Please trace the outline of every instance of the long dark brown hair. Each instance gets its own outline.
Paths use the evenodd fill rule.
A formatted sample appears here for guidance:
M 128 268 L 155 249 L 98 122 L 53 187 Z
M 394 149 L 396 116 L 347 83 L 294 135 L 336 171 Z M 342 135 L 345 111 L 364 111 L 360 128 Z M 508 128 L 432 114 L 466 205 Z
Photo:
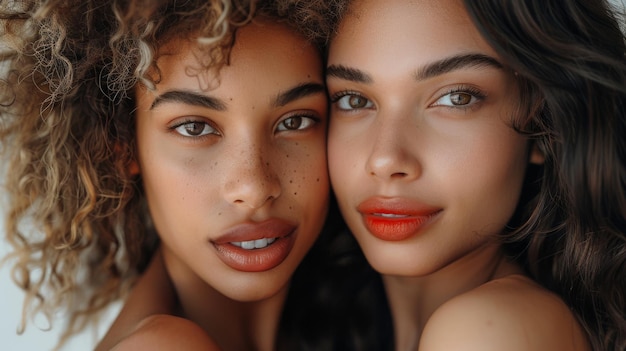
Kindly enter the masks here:
M 532 277 L 544 286 L 560 295 L 573 311 L 588 334 L 594 351 L 626 351 L 626 53 L 625 38 L 616 19 L 624 20 L 624 15 L 613 10 L 604 0 L 466 0 L 465 4 L 477 27 L 485 38 L 518 76 L 525 98 L 534 108 L 529 110 L 528 119 L 516 121 L 515 125 L 522 132 L 529 133 L 545 156 L 545 165 L 529 171 L 524 203 L 520 206 L 516 220 L 511 224 L 506 246 L 524 266 Z

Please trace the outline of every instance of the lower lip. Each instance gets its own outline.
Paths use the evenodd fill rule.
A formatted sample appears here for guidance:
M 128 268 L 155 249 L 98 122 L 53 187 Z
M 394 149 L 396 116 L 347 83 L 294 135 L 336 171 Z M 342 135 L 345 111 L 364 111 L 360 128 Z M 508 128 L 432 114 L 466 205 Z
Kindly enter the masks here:
M 365 227 L 376 237 L 382 240 L 389 241 L 399 241 L 407 239 L 415 235 L 422 230 L 425 226 L 431 222 L 433 217 L 440 212 L 437 212 L 430 215 L 424 216 L 392 217 L 387 217 L 371 214 L 365 214 L 363 215 Z
M 244 272 L 260 272 L 269 270 L 281 264 L 292 250 L 295 240 L 295 236 L 292 232 L 291 234 L 279 238 L 271 244 L 263 248 L 248 250 L 235 246 L 229 243 L 218 244 L 214 243 L 219 258 L 227 265 L 233 269 Z

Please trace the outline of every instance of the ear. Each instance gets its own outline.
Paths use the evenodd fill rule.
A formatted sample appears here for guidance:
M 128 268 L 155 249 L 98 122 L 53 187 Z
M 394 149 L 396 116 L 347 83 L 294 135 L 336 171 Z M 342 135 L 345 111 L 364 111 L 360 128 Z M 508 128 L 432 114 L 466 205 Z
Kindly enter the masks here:
M 529 162 L 532 164 L 541 165 L 545 162 L 545 156 L 543 152 L 544 151 L 541 151 L 536 142 L 531 142 L 531 146 L 529 158 Z

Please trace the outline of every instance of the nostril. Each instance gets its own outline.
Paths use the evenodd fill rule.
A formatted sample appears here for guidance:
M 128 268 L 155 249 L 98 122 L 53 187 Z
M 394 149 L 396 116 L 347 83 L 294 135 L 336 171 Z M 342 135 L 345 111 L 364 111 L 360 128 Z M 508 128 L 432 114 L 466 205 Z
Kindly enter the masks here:
M 391 175 L 392 178 L 403 178 L 408 176 L 408 174 L 403 172 L 396 172 Z
M 404 178 L 408 176 L 408 173 L 404 172 L 395 172 L 390 175 L 390 178 Z M 372 176 L 377 176 L 377 173 L 371 170 L 369 174 Z

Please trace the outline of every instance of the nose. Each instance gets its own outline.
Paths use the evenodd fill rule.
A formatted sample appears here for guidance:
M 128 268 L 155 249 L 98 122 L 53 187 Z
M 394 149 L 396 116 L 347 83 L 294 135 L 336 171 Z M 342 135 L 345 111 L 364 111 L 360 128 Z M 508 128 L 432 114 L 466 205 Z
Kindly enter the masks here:
M 240 147 L 240 151 L 233 156 L 230 166 L 230 171 L 225 174 L 226 180 L 224 184 L 224 196 L 227 201 L 235 205 L 251 209 L 257 209 L 262 207 L 278 198 L 281 194 L 281 188 L 280 181 L 270 161 L 267 153 L 264 148 L 248 144 L 249 146 Z
M 369 156 L 366 163 L 366 172 L 372 176 L 385 181 L 394 180 L 411 181 L 417 179 L 420 175 L 422 171 L 422 166 L 419 160 L 416 128 L 412 127 L 407 128 L 410 124 L 405 123 L 400 119 L 393 121 L 386 119 L 378 119 L 384 123 L 376 123 L 372 133 L 374 133 Z

